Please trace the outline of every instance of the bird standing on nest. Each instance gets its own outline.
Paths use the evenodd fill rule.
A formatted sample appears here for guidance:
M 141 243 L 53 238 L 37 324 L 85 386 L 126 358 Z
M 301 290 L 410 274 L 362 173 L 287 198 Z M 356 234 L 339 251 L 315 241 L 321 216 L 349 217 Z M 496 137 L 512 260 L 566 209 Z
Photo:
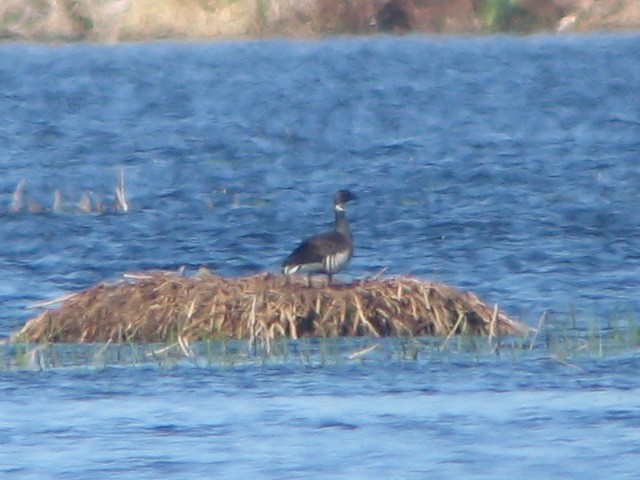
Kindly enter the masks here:
M 327 274 L 329 284 L 331 284 L 333 274 L 341 270 L 351 258 L 353 253 L 353 241 L 349 225 L 345 215 L 345 204 L 357 198 L 350 190 L 339 190 L 334 196 L 335 223 L 333 231 L 313 236 L 303 241 L 286 259 L 283 263 L 283 273 L 287 275 L 298 273 L 323 273 Z M 308 278 L 309 286 L 311 280 Z

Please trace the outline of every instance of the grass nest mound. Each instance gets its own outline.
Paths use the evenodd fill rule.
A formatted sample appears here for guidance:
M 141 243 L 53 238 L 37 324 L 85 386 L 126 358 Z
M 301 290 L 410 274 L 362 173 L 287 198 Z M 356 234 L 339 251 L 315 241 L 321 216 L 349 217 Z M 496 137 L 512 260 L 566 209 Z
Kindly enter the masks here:
M 98 284 L 88 289 L 39 306 L 49 306 L 61 303 L 58 308 L 46 311 L 31 319 L 13 337 L 14 341 L 39 342 L 94 342 L 135 343 L 206 340 L 211 339 L 247 339 L 268 341 L 283 338 L 351 336 L 409 336 L 467 334 L 486 335 L 524 335 L 531 330 L 494 307 L 487 306 L 473 294 L 460 291 L 445 285 L 409 277 L 382 279 L 372 278 L 341 285 L 308 285 L 305 278 L 266 274 L 240 278 L 228 279 L 203 270 L 192 276 L 183 276 L 174 272 L 156 272 L 140 274 L 126 274 L 120 281 Z

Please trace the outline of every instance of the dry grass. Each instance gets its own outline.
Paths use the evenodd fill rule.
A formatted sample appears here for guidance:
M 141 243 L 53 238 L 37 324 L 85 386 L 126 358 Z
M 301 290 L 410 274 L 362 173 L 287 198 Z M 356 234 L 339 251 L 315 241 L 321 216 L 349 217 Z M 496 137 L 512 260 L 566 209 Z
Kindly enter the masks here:
M 12 214 L 34 213 L 38 214 L 49 211 L 58 214 L 83 214 L 106 213 L 128 213 L 133 209 L 125 187 L 125 176 L 124 169 L 119 169 L 118 183 L 114 190 L 114 199 L 105 198 L 104 201 L 90 191 L 84 190 L 75 201 L 64 197 L 61 191 L 57 189 L 53 192 L 53 198 L 50 207 L 37 201 L 29 196 L 26 190 L 27 182 L 24 178 L 17 185 L 7 211 Z M 4 209 L 0 204 L 0 214 L 4 213 Z
M 577 20 L 574 29 L 578 31 L 609 30 L 638 30 L 640 27 L 640 3 L 636 0 L 584 0 L 586 8 L 581 9 L 574 12 Z
M 502 312 L 481 302 L 475 295 L 459 291 L 449 286 L 407 277 L 384 279 L 368 279 L 345 285 L 315 285 L 310 288 L 302 278 L 267 274 L 235 279 L 226 279 L 203 270 L 193 277 L 187 277 L 171 272 L 157 272 L 146 274 L 127 274 L 121 281 L 99 284 L 89 289 L 60 299 L 60 308 L 46 311 L 29 321 L 14 337 L 14 341 L 41 342 L 109 342 L 118 343 L 181 342 L 186 345 L 193 341 L 212 339 L 247 339 L 268 345 L 273 340 L 284 338 L 356 336 L 407 336 L 468 334 L 491 335 L 523 335 L 529 333 L 529 328 L 511 319 Z
M 410 30 L 423 32 L 474 33 L 487 30 L 487 6 L 498 5 L 499 9 L 509 9 L 511 3 L 494 0 L 324 0 L 1 0 L 0 5 L 0 38 L 21 39 L 32 41 L 65 41 L 84 40 L 106 42 L 168 38 L 186 39 L 241 38 L 269 35 L 284 35 L 300 37 L 313 37 L 337 33 L 397 32 Z M 505 28 L 548 30 L 560 22 L 568 29 L 579 30 L 602 29 L 636 29 L 640 27 L 640 7 L 635 0 L 523 0 L 517 4 L 526 21 L 507 22 Z
M 256 0 L 27 0 L 3 0 L 0 4 L 0 37 L 17 38 L 39 41 L 64 40 L 93 40 L 108 42 L 135 39 L 182 38 L 207 38 L 246 35 L 250 33 L 255 22 Z

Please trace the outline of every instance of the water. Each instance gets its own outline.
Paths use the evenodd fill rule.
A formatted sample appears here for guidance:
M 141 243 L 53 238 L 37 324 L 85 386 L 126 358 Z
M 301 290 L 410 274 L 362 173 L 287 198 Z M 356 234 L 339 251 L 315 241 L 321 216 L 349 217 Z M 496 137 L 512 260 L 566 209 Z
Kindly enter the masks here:
M 603 36 L 458 39 L 420 37 L 196 44 L 32 46 L 0 46 L 0 308 L 0 336 L 7 336 L 33 314 L 25 306 L 118 277 L 124 271 L 209 267 L 226 276 L 278 270 L 280 262 L 299 240 L 330 225 L 332 192 L 346 186 L 360 195 L 349 208 L 357 254 L 341 278 L 347 280 L 387 269 L 388 274 L 413 274 L 470 290 L 532 325 L 543 311 L 575 312 L 578 329 L 607 324 L 622 311 L 637 315 L 640 258 L 638 244 L 640 165 L 639 36 Z M 4 478 L 156 478 L 161 477 L 358 478 L 504 478 L 535 477 L 634 478 L 640 441 L 636 440 L 639 414 L 636 348 L 601 357 L 589 354 L 566 363 L 540 351 L 515 356 L 472 355 L 463 350 L 406 362 L 385 342 L 369 360 L 351 362 L 340 352 L 329 362 L 301 362 L 292 357 L 275 364 L 157 366 L 152 362 L 103 367 L 92 363 L 52 368 L 6 368 L 0 375 L 0 472 Z M 122 168 L 131 212 L 78 214 L 76 205 L 85 190 L 95 202 L 110 203 Z M 12 194 L 20 180 L 26 180 L 26 202 L 47 207 L 42 213 L 11 212 Z M 62 192 L 63 212 L 51 212 L 54 190 Z M 346 340 L 345 352 L 357 347 Z
M 84 370 L 51 369 L 42 373 L 4 372 L 0 381 L 2 395 L 0 469 L 3 478 L 168 478 L 319 478 L 515 478 L 635 478 L 640 444 L 637 434 L 640 423 L 639 387 L 636 375 L 640 360 L 637 356 L 582 361 L 579 368 L 532 354 L 524 361 L 432 353 L 411 362 L 399 361 L 392 345 L 383 342 L 379 352 L 353 363 L 334 355 L 326 363 L 289 361 L 274 364 L 196 368 L 182 364 L 168 369 L 146 366 Z

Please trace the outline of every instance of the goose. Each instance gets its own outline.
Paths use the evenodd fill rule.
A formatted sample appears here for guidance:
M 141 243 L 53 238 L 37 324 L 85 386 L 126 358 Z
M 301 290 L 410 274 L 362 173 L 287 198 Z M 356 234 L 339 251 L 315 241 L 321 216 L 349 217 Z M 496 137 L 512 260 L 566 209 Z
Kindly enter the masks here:
M 353 252 L 353 241 L 349 225 L 345 213 L 345 204 L 357 198 L 355 194 L 348 190 L 339 190 L 334 197 L 335 222 L 333 231 L 316 235 L 308 238 L 298 245 L 296 249 L 285 259 L 282 265 L 283 272 L 286 276 L 297 273 L 305 273 L 309 275 L 313 273 L 325 273 L 328 277 L 328 283 L 331 284 L 333 274 L 341 270 L 351 259 Z M 309 286 L 311 280 L 308 278 Z

